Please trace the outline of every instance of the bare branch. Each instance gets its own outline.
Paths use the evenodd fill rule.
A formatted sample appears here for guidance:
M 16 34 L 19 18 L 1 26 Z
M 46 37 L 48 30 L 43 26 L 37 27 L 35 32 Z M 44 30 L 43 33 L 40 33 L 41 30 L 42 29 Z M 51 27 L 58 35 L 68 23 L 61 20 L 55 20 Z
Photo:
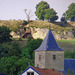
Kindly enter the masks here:
M 24 9 L 28 22 L 29 22 L 30 18 L 34 15 L 31 14 L 31 10 L 30 9 L 27 13 L 27 9 Z

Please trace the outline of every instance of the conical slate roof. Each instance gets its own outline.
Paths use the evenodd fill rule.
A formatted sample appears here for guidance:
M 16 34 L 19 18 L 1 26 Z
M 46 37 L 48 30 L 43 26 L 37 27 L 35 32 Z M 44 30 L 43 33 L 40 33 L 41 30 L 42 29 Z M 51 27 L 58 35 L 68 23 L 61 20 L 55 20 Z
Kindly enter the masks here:
M 45 38 L 39 48 L 34 51 L 63 51 L 63 49 L 62 49 L 58 46 L 56 41 L 51 31 L 52 30 L 49 30 Z

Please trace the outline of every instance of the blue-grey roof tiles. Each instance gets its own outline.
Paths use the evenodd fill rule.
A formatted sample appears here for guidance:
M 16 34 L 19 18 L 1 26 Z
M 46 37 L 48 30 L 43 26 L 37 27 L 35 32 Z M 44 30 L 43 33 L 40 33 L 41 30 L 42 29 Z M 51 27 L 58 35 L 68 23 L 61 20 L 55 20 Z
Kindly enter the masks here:
M 39 48 L 34 51 L 62 51 L 64 50 L 60 48 L 57 43 L 51 31 L 52 30 L 49 30 L 45 38 Z
M 64 69 L 63 73 L 66 75 L 68 75 L 68 74 L 72 75 L 73 72 L 73 75 L 75 75 L 75 59 L 64 59 Z M 71 73 L 72 74 L 70 74 L 70 73 Z

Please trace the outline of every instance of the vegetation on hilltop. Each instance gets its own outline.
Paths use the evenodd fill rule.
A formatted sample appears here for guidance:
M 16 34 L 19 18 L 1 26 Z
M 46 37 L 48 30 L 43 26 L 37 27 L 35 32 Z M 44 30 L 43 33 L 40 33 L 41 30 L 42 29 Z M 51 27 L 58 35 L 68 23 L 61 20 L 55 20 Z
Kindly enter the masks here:
M 75 3 L 71 3 L 68 8 L 68 9 L 64 14 L 65 19 L 66 17 L 66 20 L 71 20 L 69 21 L 75 22 Z
M 52 8 L 50 8 L 49 4 L 47 2 L 43 1 L 42 1 L 36 5 L 36 12 L 35 13 L 37 17 L 39 20 L 44 20 L 42 21 L 47 20 L 53 22 L 58 19 L 58 16 L 55 14 L 57 14 L 55 10 Z
M 26 22 L 28 21 L 22 20 L 0 20 L 0 26 L 4 25 L 5 26 L 9 28 L 9 29 L 14 31 L 18 31 L 20 29 L 18 29 L 20 25 L 26 26 L 25 25 L 27 24 L 30 26 L 41 28 L 49 28 L 49 25 L 52 29 L 56 30 L 56 29 L 60 30 L 59 29 L 61 30 L 62 29 L 69 29 L 70 30 L 75 27 L 75 22 L 67 22 L 67 24 L 66 24 L 62 22 L 53 22 L 43 21 L 37 20 L 39 21 L 31 21 L 28 23 Z M 56 27 L 57 27 L 58 28 L 56 28 Z
M 74 27 L 70 26 L 72 25 L 62 23 L 63 22 L 55 22 L 51 23 L 53 22 L 41 21 L 32 21 L 34 22 L 30 22 L 29 25 L 31 27 L 46 28 L 50 29 L 49 28 L 49 26 L 51 30 L 60 31 L 72 31 L 73 28 L 74 30 Z M 60 25 L 62 24 L 62 26 Z
M 36 6 L 36 10 L 35 13 L 37 17 L 39 20 L 44 20 L 42 21 L 46 20 L 50 22 L 53 22 L 58 19 L 58 17 L 56 11 L 52 8 L 50 8 L 50 6 L 47 2 L 43 1 L 39 2 Z M 68 11 L 67 9 L 65 13 L 64 12 L 61 18 L 61 21 L 65 23 L 68 23 L 65 21 L 69 21 L 67 20 L 75 22 L 75 3 L 71 3 L 68 7 Z
M 20 30 L 19 29 L 23 27 L 28 24 L 28 22 L 24 20 L 0 20 L 0 26 L 4 25 L 5 26 L 9 28 L 11 30 L 16 32 Z

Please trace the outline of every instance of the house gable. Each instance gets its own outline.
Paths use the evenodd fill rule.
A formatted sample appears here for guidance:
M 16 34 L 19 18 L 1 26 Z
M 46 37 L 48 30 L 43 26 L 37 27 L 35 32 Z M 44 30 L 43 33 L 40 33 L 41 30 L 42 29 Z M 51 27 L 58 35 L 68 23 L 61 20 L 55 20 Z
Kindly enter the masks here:
M 18 75 L 27 75 L 27 72 L 34 72 L 34 75 L 36 74 L 37 75 L 42 75 L 32 67 L 31 66 L 29 67 L 20 74 Z

